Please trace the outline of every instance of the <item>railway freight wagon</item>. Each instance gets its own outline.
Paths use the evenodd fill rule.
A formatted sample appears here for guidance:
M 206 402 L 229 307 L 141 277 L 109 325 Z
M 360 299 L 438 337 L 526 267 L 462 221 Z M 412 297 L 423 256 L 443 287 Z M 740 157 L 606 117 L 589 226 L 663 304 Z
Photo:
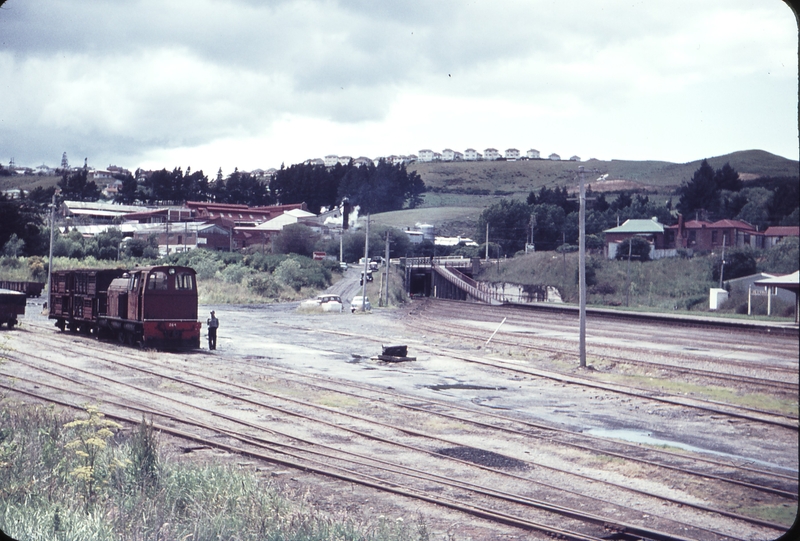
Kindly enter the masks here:
M 92 333 L 99 337 L 114 337 L 123 343 L 163 349 L 199 348 L 201 324 L 197 320 L 197 305 L 198 301 L 195 271 L 189 267 L 173 266 L 153 266 L 124 271 L 120 269 L 60 271 L 54 274 L 55 293 L 51 294 L 50 319 L 55 319 L 59 328 Z
M 63 331 L 67 329 L 73 332 L 82 332 L 88 334 L 97 331 L 98 316 L 107 312 L 107 290 L 112 281 L 125 273 L 124 269 L 79 269 L 71 270 L 54 271 L 51 275 L 51 290 L 49 304 L 49 319 L 56 319 L 56 326 Z
M 40 297 L 45 284 L 44 282 L 21 281 L 0 280 L 0 289 L 7 289 L 24 293 L 29 297 Z
M 6 289 L 0 289 L 0 326 L 7 324 L 8 328 L 12 329 L 18 322 L 17 316 L 24 315 L 26 303 L 26 295 L 22 292 Z

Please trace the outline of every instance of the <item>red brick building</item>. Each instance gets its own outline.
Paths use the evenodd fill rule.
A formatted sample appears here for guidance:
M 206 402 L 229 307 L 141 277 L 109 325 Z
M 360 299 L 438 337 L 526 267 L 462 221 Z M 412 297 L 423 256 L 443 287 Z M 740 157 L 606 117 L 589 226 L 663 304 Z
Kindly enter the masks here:
M 683 221 L 683 217 L 679 215 L 679 220 L 678 224 L 667 227 L 665 231 L 665 240 L 667 248 L 688 249 L 703 251 L 714 251 L 722 248 L 723 244 L 727 247 L 740 247 L 765 248 L 765 237 L 763 232 L 758 232 L 755 227 L 745 221 L 725 219 L 714 222 L 698 220 Z

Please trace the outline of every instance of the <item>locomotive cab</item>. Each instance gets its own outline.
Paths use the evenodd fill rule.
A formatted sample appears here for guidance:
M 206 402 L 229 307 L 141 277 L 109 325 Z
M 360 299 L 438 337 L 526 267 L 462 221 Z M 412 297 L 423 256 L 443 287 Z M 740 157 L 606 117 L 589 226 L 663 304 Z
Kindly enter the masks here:
M 160 347 L 186 347 L 199 348 L 201 324 L 197 320 L 197 309 L 198 299 L 195 271 L 189 267 L 171 266 L 160 266 L 141 270 L 131 276 L 129 283 L 129 313 L 131 318 L 135 312 L 138 320 L 142 322 L 143 330 L 142 342 L 147 346 Z

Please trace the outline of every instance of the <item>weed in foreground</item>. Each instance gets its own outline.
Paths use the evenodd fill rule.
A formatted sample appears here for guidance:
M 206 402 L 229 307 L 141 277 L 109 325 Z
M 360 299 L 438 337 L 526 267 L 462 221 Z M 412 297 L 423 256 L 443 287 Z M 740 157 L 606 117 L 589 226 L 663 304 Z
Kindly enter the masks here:
M 314 504 L 316 494 L 296 494 L 282 490 L 251 472 L 229 465 L 214 464 L 202 466 L 173 461 L 160 450 L 157 430 L 144 420 L 130 431 L 119 430 L 94 407 L 87 407 L 85 418 L 71 420 L 53 408 L 16 403 L 1 399 L 0 407 L 0 530 L 15 539 L 30 541 L 128 541 L 154 539 L 191 539 L 195 541 L 227 539 L 249 540 L 344 541 L 428 541 L 427 526 L 421 521 L 368 517 L 362 521 L 343 512 L 332 515 L 320 511 Z

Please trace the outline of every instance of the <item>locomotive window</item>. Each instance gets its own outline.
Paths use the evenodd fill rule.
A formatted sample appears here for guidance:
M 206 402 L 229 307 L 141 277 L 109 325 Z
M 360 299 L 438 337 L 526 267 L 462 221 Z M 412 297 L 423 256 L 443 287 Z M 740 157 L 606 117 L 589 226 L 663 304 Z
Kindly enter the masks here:
M 193 277 L 191 273 L 178 273 L 176 276 L 175 288 L 178 290 L 190 290 L 194 289 L 193 284 Z
M 168 290 L 168 285 L 167 274 L 161 271 L 157 271 L 150 274 L 148 280 L 148 290 Z

